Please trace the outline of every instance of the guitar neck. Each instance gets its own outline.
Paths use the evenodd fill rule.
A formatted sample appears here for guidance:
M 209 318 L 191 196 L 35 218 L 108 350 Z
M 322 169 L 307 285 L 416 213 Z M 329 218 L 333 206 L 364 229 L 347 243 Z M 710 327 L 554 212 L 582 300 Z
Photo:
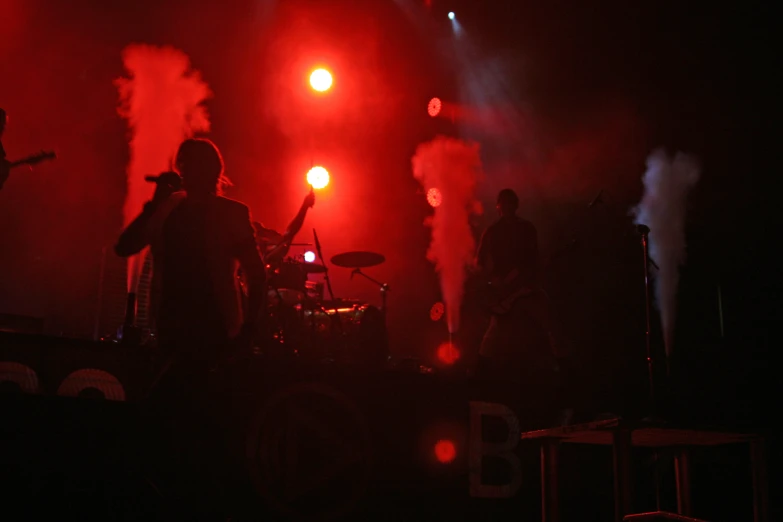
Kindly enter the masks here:
M 15 161 L 9 162 L 9 168 L 13 168 L 26 165 L 35 165 L 43 161 L 55 159 L 56 155 L 52 152 L 42 152 L 44 153 L 37 154 Z

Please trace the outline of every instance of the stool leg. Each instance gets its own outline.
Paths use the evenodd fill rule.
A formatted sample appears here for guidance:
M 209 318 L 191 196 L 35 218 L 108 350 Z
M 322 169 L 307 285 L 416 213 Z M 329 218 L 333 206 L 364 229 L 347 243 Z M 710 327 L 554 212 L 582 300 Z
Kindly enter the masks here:
M 545 439 L 542 444 L 540 450 L 541 474 L 542 502 L 542 522 L 559 522 L 558 488 L 559 446 L 559 441 L 554 439 Z
M 677 503 L 678 514 L 685 516 L 692 516 L 691 492 L 690 475 L 690 451 L 686 448 L 680 448 L 675 457 L 675 475 L 676 481 Z
M 631 430 L 624 429 L 620 429 L 613 432 L 613 453 L 614 475 L 615 513 L 615 522 L 622 522 L 625 515 L 631 514 L 632 508 L 632 497 L 631 448 L 632 445 Z
M 750 442 L 750 451 L 752 470 L 753 488 L 754 510 L 754 522 L 768 522 L 768 490 L 765 443 L 761 438 Z

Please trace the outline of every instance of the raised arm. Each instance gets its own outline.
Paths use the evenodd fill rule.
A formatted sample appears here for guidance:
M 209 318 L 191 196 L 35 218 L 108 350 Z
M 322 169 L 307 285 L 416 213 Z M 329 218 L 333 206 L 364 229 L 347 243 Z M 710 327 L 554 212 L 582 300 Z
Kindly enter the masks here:
M 121 257 L 128 257 L 138 253 L 150 244 L 151 238 L 150 228 L 149 224 L 157 208 L 157 204 L 151 201 L 145 204 L 143 211 L 127 226 L 120 236 L 117 243 L 114 248 L 117 255 Z
M 284 236 L 283 242 L 290 243 L 302 227 L 308 210 L 314 206 L 315 202 L 315 194 L 312 189 L 305 198 L 297 214 L 288 226 L 283 236 Z
M 138 253 L 150 244 L 157 229 L 168 214 L 184 196 L 184 193 L 178 193 L 180 185 L 180 177 L 174 172 L 164 172 L 158 178 L 156 189 L 152 200 L 145 204 L 140 215 L 131 222 L 122 233 L 115 247 L 115 253 L 122 257 L 128 257 Z

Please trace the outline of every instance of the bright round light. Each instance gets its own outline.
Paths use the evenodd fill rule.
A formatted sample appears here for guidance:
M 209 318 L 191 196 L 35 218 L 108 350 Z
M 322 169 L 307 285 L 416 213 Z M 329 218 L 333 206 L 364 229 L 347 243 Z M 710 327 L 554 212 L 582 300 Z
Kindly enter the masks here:
M 448 464 L 455 460 L 457 454 L 455 442 L 442 439 L 437 442 L 434 447 L 434 452 L 438 461 L 443 464 Z
M 432 117 L 437 116 L 440 112 L 442 107 L 442 103 L 439 98 L 435 97 L 430 100 L 428 104 L 428 114 Z
M 428 203 L 434 208 L 440 206 L 442 202 L 442 195 L 438 188 L 431 188 L 427 191 L 426 198 Z
M 332 76 L 327 70 L 319 68 L 313 71 L 310 76 L 310 83 L 313 89 L 320 92 L 324 92 L 330 88 L 332 84 Z
M 304 258 L 305 262 L 311 263 L 315 261 L 316 256 L 314 252 L 310 251 L 308 251 L 304 253 Z
M 459 349 L 451 343 L 447 341 L 441 344 L 438 348 L 436 352 L 437 357 L 440 362 L 447 365 L 451 365 L 455 363 L 460 358 L 461 354 Z
M 455 19 L 455 15 L 454 12 L 449 12 L 448 14 L 448 18 L 451 20 L 453 20 Z
M 324 168 L 320 166 L 315 166 L 308 171 L 307 176 L 307 182 L 315 189 L 321 189 L 327 186 L 329 182 L 330 177 L 328 171 Z

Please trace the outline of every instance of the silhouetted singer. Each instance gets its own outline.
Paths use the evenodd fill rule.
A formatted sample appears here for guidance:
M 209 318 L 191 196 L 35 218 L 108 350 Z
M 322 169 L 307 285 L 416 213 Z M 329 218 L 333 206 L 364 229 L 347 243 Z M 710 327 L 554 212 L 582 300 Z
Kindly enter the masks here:
M 253 334 L 264 301 L 265 285 L 264 264 L 258 251 L 248 207 L 241 203 L 221 196 L 224 181 L 222 157 L 214 144 L 206 139 L 189 139 L 181 145 L 176 157 L 176 167 L 182 178 L 183 190 L 173 192 L 176 184 L 159 182 L 153 200 L 146 204 L 143 211 L 123 232 L 114 250 L 121 256 L 134 255 L 150 244 L 152 252 L 154 286 L 159 289 L 159 302 L 154 311 L 160 345 L 186 358 L 206 362 L 215 358 L 233 341 Z M 235 274 L 240 265 L 245 275 L 248 287 L 248 311 L 244 316 Z
M 176 156 L 176 169 L 181 176 L 182 191 L 176 173 L 166 172 L 157 178 L 155 195 L 142 212 L 123 232 L 115 248 L 119 256 L 131 256 L 150 244 L 153 257 L 153 295 L 159 293 L 159 301 L 153 312 L 157 318 L 158 339 L 161 349 L 170 354 L 172 364 L 151 392 L 150 411 L 172 445 L 167 450 L 181 469 L 188 469 L 187 480 L 179 486 L 188 495 L 178 508 L 184 511 L 181 519 L 220 519 L 226 504 L 221 498 L 226 482 L 221 437 L 225 430 L 221 424 L 223 387 L 216 385 L 212 370 L 243 345 L 249 348 L 264 301 L 265 287 L 265 268 L 255 241 L 249 210 L 244 204 L 222 197 L 224 164 L 219 151 L 210 140 L 190 139 L 181 144 Z M 247 279 L 248 309 L 244 316 L 236 274 L 240 265 Z

